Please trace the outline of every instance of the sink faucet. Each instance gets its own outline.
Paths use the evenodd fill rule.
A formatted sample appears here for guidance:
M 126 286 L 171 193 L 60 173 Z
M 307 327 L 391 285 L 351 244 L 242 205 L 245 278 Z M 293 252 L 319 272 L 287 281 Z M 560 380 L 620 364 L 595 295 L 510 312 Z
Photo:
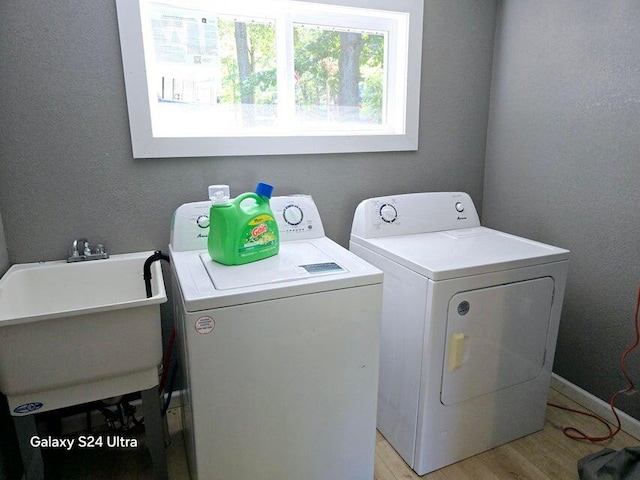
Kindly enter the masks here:
M 86 238 L 77 238 L 73 240 L 68 256 L 67 263 L 91 260 L 104 259 L 108 258 L 109 256 L 105 249 L 103 244 L 97 244 L 92 252 L 92 250 L 88 241 Z

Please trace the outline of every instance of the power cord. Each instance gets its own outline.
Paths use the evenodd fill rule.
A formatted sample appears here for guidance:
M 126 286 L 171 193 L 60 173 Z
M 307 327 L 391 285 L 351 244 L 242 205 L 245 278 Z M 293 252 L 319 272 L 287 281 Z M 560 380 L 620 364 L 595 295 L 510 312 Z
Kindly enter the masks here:
M 640 343 L 640 329 L 638 317 L 640 308 L 640 289 L 639 287 L 634 317 L 635 342 L 625 350 L 621 357 L 621 370 L 628 384 L 628 387 L 613 394 L 610 399 L 609 405 L 616 419 L 616 428 L 612 431 L 608 422 L 597 415 L 588 412 L 577 410 L 548 402 L 549 406 L 594 418 L 601 422 L 608 428 L 609 435 L 597 437 L 588 435 L 573 427 L 565 427 L 562 432 L 568 437 L 575 440 L 587 440 L 594 443 L 603 442 L 611 439 L 617 435 L 621 429 L 621 422 L 614 405 L 616 399 L 620 394 L 635 391 L 634 383 L 626 369 L 626 358 Z

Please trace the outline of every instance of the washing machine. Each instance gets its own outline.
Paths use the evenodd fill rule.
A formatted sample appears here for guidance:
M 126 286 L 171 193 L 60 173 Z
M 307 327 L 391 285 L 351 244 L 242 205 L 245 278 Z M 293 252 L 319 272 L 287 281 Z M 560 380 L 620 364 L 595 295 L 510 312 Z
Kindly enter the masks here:
M 349 249 L 384 272 L 384 282 L 377 426 L 381 433 L 419 476 L 507 442 L 542 429 L 567 273 L 569 251 L 481 226 L 472 199 L 465 193 L 435 192 L 371 198 L 360 203 L 355 211 Z
M 183 423 L 189 467 L 193 479 L 204 480 L 290 479 L 323 480 L 331 479 L 372 480 L 374 465 L 382 287 L 382 272 L 326 237 L 316 205 L 310 196 L 273 197 L 270 202 L 280 230 L 280 254 L 246 265 L 226 266 L 211 261 L 206 249 L 210 201 L 180 205 L 173 217 L 170 249 L 173 278 L 175 313 L 180 349 L 180 360 L 186 383 L 183 405 Z

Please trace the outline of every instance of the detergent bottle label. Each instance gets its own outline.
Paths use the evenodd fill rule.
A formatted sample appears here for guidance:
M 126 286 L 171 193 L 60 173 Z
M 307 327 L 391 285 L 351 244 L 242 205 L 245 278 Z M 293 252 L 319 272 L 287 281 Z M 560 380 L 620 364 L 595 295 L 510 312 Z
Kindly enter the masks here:
M 241 233 L 241 240 L 238 251 L 239 257 L 244 257 L 265 252 L 278 247 L 278 233 L 276 221 L 271 215 L 266 214 L 262 214 L 255 217 L 248 222 Z

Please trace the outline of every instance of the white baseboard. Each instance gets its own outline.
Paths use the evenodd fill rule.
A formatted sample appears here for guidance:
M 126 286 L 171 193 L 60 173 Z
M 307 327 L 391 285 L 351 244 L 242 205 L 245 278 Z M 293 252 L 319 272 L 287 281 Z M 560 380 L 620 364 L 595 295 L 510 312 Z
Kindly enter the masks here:
M 551 387 L 597 415 L 615 425 L 616 423 L 615 417 L 608 403 L 593 395 L 574 384 L 554 373 L 553 372 L 551 382 Z M 635 438 L 640 439 L 640 421 L 616 408 L 621 424 L 622 430 Z

